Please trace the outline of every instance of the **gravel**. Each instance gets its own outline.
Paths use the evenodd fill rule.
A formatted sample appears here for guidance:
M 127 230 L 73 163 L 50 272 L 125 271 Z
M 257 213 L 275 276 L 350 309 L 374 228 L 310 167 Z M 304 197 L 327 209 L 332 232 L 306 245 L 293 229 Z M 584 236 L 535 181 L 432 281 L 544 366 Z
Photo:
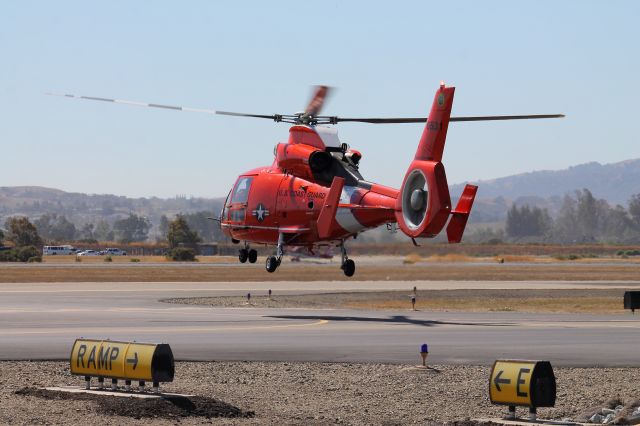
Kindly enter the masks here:
M 36 390 L 45 386 L 83 385 L 83 378 L 70 375 L 68 362 L 50 362 L 0 361 L 0 381 L 4 384 L 0 393 L 0 424 L 197 424 L 210 423 L 226 425 L 318 425 L 341 424 L 369 425 L 440 424 L 471 425 L 474 418 L 501 417 L 507 408 L 491 405 L 488 398 L 489 366 L 433 366 L 432 370 L 418 370 L 409 365 L 340 363 L 176 362 L 176 381 L 161 385 L 162 391 L 197 395 L 188 401 L 132 401 L 113 397 L 77 396 L 62 396 Z M 637 399 L 640 368 L 600 369 L 557 368 L 556 373 L 558 388 L 556 407 L 538 409 L 539 418 L 572 419 L 584 418 L 611 400 L 628 404 Z M 519 413 L 524 415 L 527 411 L 519 408 Z

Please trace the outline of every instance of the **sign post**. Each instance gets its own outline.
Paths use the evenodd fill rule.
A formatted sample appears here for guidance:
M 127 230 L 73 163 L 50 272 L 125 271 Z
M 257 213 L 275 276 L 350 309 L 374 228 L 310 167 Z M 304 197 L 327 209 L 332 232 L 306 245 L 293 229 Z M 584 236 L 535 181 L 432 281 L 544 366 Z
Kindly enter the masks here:
M 547 361 L 505 360 L 496 360 L 491 371 L 489 383 L 490 399 L 493 404 L 507 405 L 509 409 L 508 418 L 516 419 L 516 406 L 529 407 L 529 420 L 536 420 L 538 407 L 554 407 L 556 397 L 556 382 L 551 364 Z

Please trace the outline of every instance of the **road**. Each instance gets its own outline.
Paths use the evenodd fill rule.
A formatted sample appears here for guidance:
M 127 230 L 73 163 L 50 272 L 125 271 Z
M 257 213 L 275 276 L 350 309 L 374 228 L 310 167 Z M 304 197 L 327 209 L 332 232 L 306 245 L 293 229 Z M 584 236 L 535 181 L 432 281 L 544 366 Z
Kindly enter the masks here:
M 0 359 L 67 359 L 75 337 L 102 338 L 170 343 L 177 360 L 247 360 L 410 363 L 419 361 L 418 346 L 426 342 L 430 347 L 429 361 L 433 363 L 462 364 L 489 364 L 498 358 L 546 359 L 555 365 L 574 366 L 638 366 L 640 321 L 631 315 L 531 314 L 508 312 L 471 313 L 455 312 L 370 311 L 343 309 L 274 309 L 250 307 L 218 308 L 159 303 L 162 298 L 198 296 L 241 295 L 249 291 L 257 298 L 272 288 L 274 295 L 332 291 L 409 290 L 415 285 L 420 289 L 535 288 L 545 289 L 618 288 L 640 287 L 640 282 L 521 282 L 479 281 L 413 282 L 389 281 L 319 282 L 223 283 L 38 283 L 0 284 Z

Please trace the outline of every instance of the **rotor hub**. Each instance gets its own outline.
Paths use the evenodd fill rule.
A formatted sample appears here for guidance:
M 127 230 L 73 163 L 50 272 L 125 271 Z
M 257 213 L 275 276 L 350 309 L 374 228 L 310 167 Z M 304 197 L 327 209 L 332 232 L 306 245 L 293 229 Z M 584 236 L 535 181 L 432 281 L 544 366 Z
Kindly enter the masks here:
M 410 203 L 411 208 L 415 211 L 420 211 L 423 209 L 425 202 L 425 192 L 422 188 L 417 188 L 411 192 Z

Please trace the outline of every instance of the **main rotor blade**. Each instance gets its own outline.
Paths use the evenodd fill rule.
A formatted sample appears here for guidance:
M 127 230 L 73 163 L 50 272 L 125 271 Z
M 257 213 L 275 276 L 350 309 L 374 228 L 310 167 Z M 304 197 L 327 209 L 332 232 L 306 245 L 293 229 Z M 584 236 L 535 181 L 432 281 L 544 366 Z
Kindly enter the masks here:
M 540 114 L 538 115 L 517 115 L 495 116 L 481 116 L 459 117 L 451 117 L 450 121 L 462 122 L 467 121 L 485 121 L 508 120 L 535 119 L 563 118 L 566 116 L 563 114 Z
M 428 117 L 400 118 L 352 118 L 328 117 L 332 123 L 347 122 L 359 122 L 375 124 L 391 124 L 414 123 L 426 123 Z M 511 120 L 530 119 L 562 118 L 566 116 L 562 114 L 545 114 L 543 115 L 519 115 L 497 116 L 482 116 L 460 117 L 450 117 L 450 122 L 481 121 Z M 318 117 L 318 119 L 325 118 L 323 117 Z
M 221 115 L 244 117 L 263 118 L 270 119 L 276 121 L 280 121 L 279 118 L 281 119 L 282 115 L 275 114 L 271 115 L 252 114 L 242 113 L 223 111 L 216 111 L 216 114 Z
M 320 85 L 315 87 L 315 92 L 310 101 L 305 109 L 305 115 L 310 116 L 317 116 L 322 109 L 324 103 L 328 96 L 330 88 L 324 85 Z
M 53 93 L 47 92 L 46 95 L 63 97 L 87 100 L 107 102 L 129 105 L 135 106 L 165 109 L 212 114 L 212 115 L 217 114 L 215 110 L 170 105 L 164 104 L 148 103 L 136 101 L 124 100 L 107 98 L 90 96 L 85 96 L 61 93 Z

